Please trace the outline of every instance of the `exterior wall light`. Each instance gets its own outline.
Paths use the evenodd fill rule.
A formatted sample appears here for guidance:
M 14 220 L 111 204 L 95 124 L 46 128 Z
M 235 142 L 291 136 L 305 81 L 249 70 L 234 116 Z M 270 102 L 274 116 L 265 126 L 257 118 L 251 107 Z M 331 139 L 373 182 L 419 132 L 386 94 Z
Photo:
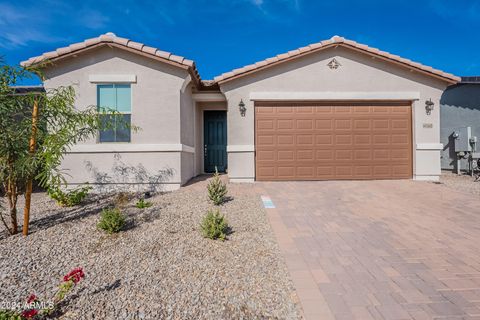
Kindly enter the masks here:
M 239 104 L 239 110 L 242 117 L 245 117 L 246 111 L 246 107 L 244 101 L 243 103 L 243 99 L 242 98 Z
M 431 99 L 430 97 L 430 99 L 425 101 L 425 107 L 427 116 L 428 114 L 429 116 L 434 108 L 434 103 Z

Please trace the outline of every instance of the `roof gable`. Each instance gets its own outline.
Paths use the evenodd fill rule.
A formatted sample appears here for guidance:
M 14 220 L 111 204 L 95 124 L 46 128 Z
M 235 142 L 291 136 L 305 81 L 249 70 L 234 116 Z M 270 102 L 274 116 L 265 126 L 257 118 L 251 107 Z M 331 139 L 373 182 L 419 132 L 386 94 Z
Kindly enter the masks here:
M 129 39 L 118 37 L 114 34 L 110 32 L 97 37 L 89 39 L 82 42 L 72 44 L 66 47 L 59 48 L 54 51 L 46 52 L 39 56 L 33 57 L 25 61 L 21 62 L 21 65 L 26 67 L 40 64 L 49 61 L 53 62 L 57 60 L 66 58 L 73 55 L 102 46 L 109 45 L 107 46 L 115 47 L 148 57 L 166 63 L 186 69 L 191 75 L 197 86 L 201 86 L 201 80 L 195 65 L 194 61 L 173 54 L 159 49 L 147 46 L 142 43 L 135 42 Z
M 440 79 L 452 84 L 460 81 L 460 78 L 452 74 L 441 71 L 401 57 L 396 55 L 349 40 L 339 36 L 335 36 L 330 39 L 299 48 L 253 64 L 224 73 L 214 78 L 215 82 L 222 83 L 242 77 L 291 60 L 329 48 L 339 46 L 345 47 L 374 56 L 389 62 L 415 70 L 426 75 Z

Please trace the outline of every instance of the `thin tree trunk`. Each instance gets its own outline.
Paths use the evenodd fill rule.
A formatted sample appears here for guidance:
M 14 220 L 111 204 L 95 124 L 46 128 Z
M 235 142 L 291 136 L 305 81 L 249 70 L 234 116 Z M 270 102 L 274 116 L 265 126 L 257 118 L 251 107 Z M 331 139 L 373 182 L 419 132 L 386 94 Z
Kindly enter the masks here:
M 29 178 L 26 184 L 25 199 L 24 214 L 23 231 L 23 235 L 27 236 L 29 231 L 30 211 L 31 203 L 32 189 L 33 181 L 33 177 L 29 177 Z M 36 97 L 33 104 L 32 117 L 32 130 L 29 145 L 29 152 L 32 157 L 35 152 L 37 133 L 38 111 L 38 101 Z
M 15 184 L 13 181 L 13 178 L 10 177 L 8 181 L 7 188 L 7 196 L 9 204 L 11 222 L 12 224 L 12 228 L 10 231 L 11 234 L 15 234 L 18 232 L 17 211 L 17 194 Z
M 12 234 L 12 230 L 10 230 L 10 228 L 5 220 L 4 215 L 3 217 L 3 213 L 0 213 L 0 219 L 2 222 L 5 228 L 9 234 Z

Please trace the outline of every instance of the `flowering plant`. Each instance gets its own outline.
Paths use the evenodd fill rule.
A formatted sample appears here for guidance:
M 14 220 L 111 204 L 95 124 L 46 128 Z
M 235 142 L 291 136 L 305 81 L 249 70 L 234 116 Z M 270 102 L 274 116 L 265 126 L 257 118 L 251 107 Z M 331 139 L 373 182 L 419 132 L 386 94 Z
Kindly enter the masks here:
M 12 312 L 4 310 L 0 310 L 0 319 L 4 319 L 1 316 L 9 316 L 5 319 L 19 319 L 26 320 L 43 319 L 52 314 L 56 307 L 76 285 L 83 279 L 85 275 L 82 268 L 75 268 L 64 276 L 62 282 L 59 286 L 59 288 L 52 302 L 48 303 L 41 302 L 35 294 L 31 294 L 26 301 L 20 313 Z

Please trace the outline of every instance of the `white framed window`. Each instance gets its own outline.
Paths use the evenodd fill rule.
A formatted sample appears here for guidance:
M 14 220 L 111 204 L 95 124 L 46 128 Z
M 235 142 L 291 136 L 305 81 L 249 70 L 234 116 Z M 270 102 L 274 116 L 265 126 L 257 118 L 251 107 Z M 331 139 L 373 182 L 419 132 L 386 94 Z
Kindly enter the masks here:
M 119 114 L 101 114 L 100 116 L 103 124 L 109 124 L 107 129 L 99 131 L 99 142 L 131 142 L 131 88 L 130 84 L 99 84 L 97 87 L 97 102 L 98 110 L 115 110 Z

